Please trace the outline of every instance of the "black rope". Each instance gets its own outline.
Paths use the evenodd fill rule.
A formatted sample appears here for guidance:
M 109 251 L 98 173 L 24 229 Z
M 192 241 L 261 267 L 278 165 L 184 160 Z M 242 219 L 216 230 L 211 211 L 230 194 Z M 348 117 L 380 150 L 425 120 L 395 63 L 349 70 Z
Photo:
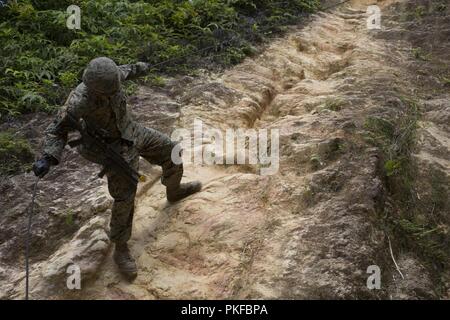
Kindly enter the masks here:
M 25 261 L 26 275 L 26 289 L 25 300 L 28 300 L 29 296 L 29 253 L 30 249 L 31 233 L 32 216 L 33 214 L 34 204 L 37 191 L 37 186 L 40 179 L 40 177 L 37 177 L 33 188 L 32 199 L 30 207 L 28 213 L 28 221 L 26 239 Z

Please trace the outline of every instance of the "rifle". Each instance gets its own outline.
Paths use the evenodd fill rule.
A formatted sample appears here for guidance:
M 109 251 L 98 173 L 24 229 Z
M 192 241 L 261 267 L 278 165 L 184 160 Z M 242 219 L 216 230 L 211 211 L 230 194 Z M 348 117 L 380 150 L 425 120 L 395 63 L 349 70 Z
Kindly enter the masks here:
M 67 112 L 67 115 L 73 127 L 81 133 L 81 138 L 67 142 L 71 148 L 78 146 L 84 141 L 91 143 L 106 156 L 108 162 L 103 164 L 104 167 L 98 175 L 100 178 L 103 177 L 107 170 L 116 169 L 116 171 L 122 173 L 135 187 L 139 181 L 143 181 L 145 178 L 136 171 L 125 161 L 121 155 L 114 150 L 94 128 L 88 126 L 87 122 L 84 120 L 85 129 L 81 124 L 71 113 Z

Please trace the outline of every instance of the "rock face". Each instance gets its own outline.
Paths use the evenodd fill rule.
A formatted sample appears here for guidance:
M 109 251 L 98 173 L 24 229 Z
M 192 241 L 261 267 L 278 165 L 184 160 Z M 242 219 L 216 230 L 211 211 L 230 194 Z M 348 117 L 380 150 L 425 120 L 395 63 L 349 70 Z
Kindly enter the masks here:
M 164 89 L 152 90 L 143 87 L 130 101 L 139 121 L 170 134 L 174 127 L 192 131 L 195 121 L 201 120 L 205 127 L 224 131 L 230 128 L 279 130 L 279 168 L 273 175 L 261 175 L 261 165 L 186 164 L 184 180 L 199 179 L 205 184 L 203 191 L 174 204 L 167 203 L 163 186 L 158 181 L 160 170 L 143 163 L 142 169 L 150 178 L 139 188 L 132 236 L 130 246 L 139 268 L 138 278 L 131 284 L 121 278 L 112 260 L 107 235 L 110 199 L 102 181 L 91 182 L 78 189 L 72 186 L 96 170 L 89 167 L 72 171 L 60 168 L 70 182 L 50 177 L 54 183 L 49 202 L 38 208 L 72 208 L 78 218 L 77 227 L 54 246 L 45 246 L 40 251 L 37 242 L 33 243 L 34 252 L 45 252 L 33 258 L 32 293 L 34 298 L 131 299 L 179 298 L 192 299 L 265 298 L 269 299 L 424 298 L 436 297 L 431 276 L 415 256 L 394 253 L 406 279 L 397 276 L 378 214 L 386 196 L 380 172 L 380 150 L 369 146 L 364 139 L 366 117 L 384 112 L 393 106 L 403 89 L 415 86 L 408 76 L 408 62 L 403 59 L 405 42 L 387 42 L 383 37 L 393 29 L 375 31 L 366 29 L 366 1 L 353 1 L 330 12 L 314 15 L 305 27 L 293 27 L 287 35 L 272 42 L 263 52 L 224 72 L 195 78 L 186 77 L 170 80 Z M 8 257 L 0 264 L 1 298 L 18 298 L 22 295 L 23 275 L 19 258 Z M 367 267 L 378 264 L 382 272 L 382 290 L 369 290 L 366 285 Z M 82 290 L 67 290 L 67 266 L 76 264 L 81 268 Z M 2 204 L 17 218 L 27 205 L 11 200 L 17 189 L 8 189 L 12 196 Z M 448 110 L 430 105 L 429 118 L 440 119 L 448 115 Z M 207 139 L 193 152 L 207 150 L 213 143 Z M 63 188 L 77 190 L 64 201 Z M 36 240 L 44 228 L 38 224 L 33 235 Z M 72 154 L 68 165 L 75 166 L 79 160 Z M 448 155 L 440 152 L 440 162 L 448 161 Z M 438 147 L 448 152 L 448 144 L 443 143 Z M 378 5 L 386 6 L 393 1 L 380 1 Z M 449 166 L 441 171 L 449 175 Z
M 93 218 L 78 231 L 70 242 L 64 245 L 43 264 L 41 274 L 44 283 L 52 284 L 52 287 L 46 288 L 48 294 L 56 296 L 62 295 L 57 291 L 67 289 L 67 274 L 68 268 L 72 265 L 79 268 L 81 279 L 85 281 L 95 275 L 98 268 L 108 250 L 110 241 L 107 233 L 108 217 L 102 217 L 98 216 Z M 109 215 L 110 211 L 105 212 Z

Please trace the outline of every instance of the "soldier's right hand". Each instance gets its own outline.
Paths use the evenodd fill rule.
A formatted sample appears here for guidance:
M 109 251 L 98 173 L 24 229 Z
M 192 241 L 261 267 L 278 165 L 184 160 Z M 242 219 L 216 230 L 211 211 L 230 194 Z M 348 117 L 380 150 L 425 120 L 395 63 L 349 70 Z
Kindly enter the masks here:
M 33 165 L 32 169 L 35 175 L 42 178 L 43 177 L 48 173 L 51 165 L 51 162 L 49 158 L 45 156 L 44 157 L 36 161 Z

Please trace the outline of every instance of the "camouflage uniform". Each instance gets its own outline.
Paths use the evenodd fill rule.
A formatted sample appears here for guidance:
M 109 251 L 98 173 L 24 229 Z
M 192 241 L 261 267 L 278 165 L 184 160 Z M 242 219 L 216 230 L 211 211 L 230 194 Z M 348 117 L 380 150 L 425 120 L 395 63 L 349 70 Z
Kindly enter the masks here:
M 64 106 L 60 109 L 54 122 L 46 129 L 46 136 L 44 146 L 44 156 L 50 156 L 59 162 L 64 148 L 67 142 L 69 132 L 74 130 L 67 115 L 68 111 L 75 118 L 96 129 L 109 144 L 136 170 L 138 169 L 139 155 L 151 163 L 162 167 L 163 171 L 161 182 L 169 189 L 178 187 L 183 174 L 183 166 L 174 164 L 171 159 L 171 151 L 175 144 L 169 137 L 155 130 L 147 128 L 132 120 L 124 92 L 120 88 L 111 96 L 102 96 L 91 94 L 85 84 L 81 83 L 76 89 L 71 92 Z M 120 173 L 106 170 L 109 191 L 114 200 L 110 225 L 111 229 L 110 237 L 113 242 L 124 243 L 128 241 L 131 235 L 136 187 Z M 144 63 L 118 66 L 121 81 L 133 79 L 144 74 L 147 68 Z M 95 163 L 103 164 L 105 156 L 98 150 L 84 141 L 78 148 L 79 153 L 85 158 Z

